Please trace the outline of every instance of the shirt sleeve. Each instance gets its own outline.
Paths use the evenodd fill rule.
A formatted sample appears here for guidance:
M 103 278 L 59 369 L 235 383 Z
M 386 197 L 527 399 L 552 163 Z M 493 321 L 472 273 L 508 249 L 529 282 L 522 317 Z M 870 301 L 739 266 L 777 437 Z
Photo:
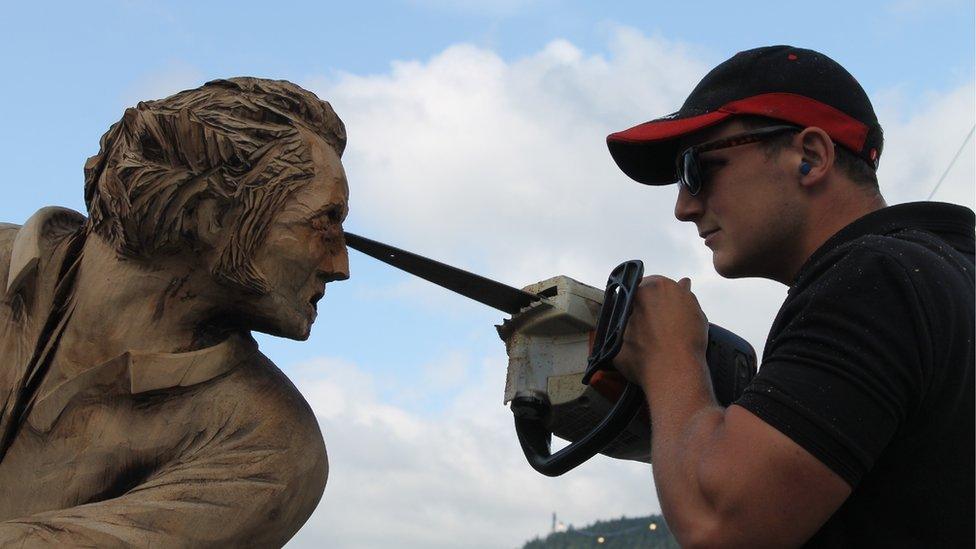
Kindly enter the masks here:
M 798 443 L 855 488 L 920 401 L 926 362 L 930 355 L 925 316 L 911 277 L 893 256 L 865 247 L 857 247 L 839 258 L 818 280 L 787 301 L 773 328 L 759 373 L 737 403 Z

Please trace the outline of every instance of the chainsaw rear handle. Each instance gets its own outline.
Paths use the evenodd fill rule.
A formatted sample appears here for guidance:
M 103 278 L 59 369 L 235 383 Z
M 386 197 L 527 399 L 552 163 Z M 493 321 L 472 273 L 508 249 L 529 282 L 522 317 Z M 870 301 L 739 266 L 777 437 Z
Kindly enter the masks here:
M 581 464 L 608 446 L 627 428 L 645 402 L 642 390 L 636 385 L 628 382 L 622 394 L 606 417 L 588 433 L 555 453 L 551 452 L 550 406 L 548 402 L 535 397 L 516 397 L 511 404 L 518 439 L 529 464 L 537 471 L 548 476 L 559 476 Z M 596 337 L 584 378 L 585 384 L 596 370 L 612 368 L 611 362 L 619 351 L 623 338 L 623 332 L 643 270 L 643 263 L 635 260 L 623 263 L 611 273 L 599 319 Z M 732 332 L 713 324 L 709 324 L 706 358 L 715 397 L 722 406 L 728 406 L 739 397 L 756 372 L 756 354 L 750 344 Z

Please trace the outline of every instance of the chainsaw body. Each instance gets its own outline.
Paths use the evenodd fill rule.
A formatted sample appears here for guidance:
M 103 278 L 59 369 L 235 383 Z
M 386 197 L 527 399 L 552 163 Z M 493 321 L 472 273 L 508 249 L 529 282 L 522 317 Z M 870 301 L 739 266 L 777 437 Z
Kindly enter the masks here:
M 555 277 L 526 287 L 524 291 L 540 296 L 542 300 L 527 306 L 497 327 L 509 355 L 504 402 L 511 405 L 518 437 L 529 464 L 539 472 L 549 476 L 561 475 L 599 452 L 611 457 L 650 463 L 652 430 L 648 415 L 640 411 L 645 407 L 642 390 L 634 384 L 622 384 L 618 391 L 594 388 L 601 370 L 612 369 L 611 362 L 619 347 L 633 297 L 643 269 L 630 275 L 629 288 L 621 288 L 619 273 L 627 264 L 622 264 L 613 274 L 606 290 L 597 289 L 564 276 Z M 751 346 L 741 337 L 710 323 L 706 358 L 714 392 L 720 404 L 727 406 L 737 399 L 756 373 L 756 355 Z M 552 434 L 569 442 L 568 446 L 555 452 L 550 449 Z M 607 324 L 617 324 L 619 330 L 607 332 Z M 604 311 L 605 298 L 610 305 Z
M 567 441 L 579 441 L 606 417 L 617 402 L 597 391 L 593 386 L 582 383 L 605 292 L 562 275 L 525 287 L 524 291 L 542 296 L 544 300 L 532 304 L 496 328 L 505 344 L 509 359 L 503 403 L 512 405 L 514 413 L 533 413 L 526 407 L 538 408 L 545 417 L 540 417 L 550 432 Z M 614 458 L 650 462 L 650 428 L 645 418 L 638 414 L 617 437 L 599 452 Z

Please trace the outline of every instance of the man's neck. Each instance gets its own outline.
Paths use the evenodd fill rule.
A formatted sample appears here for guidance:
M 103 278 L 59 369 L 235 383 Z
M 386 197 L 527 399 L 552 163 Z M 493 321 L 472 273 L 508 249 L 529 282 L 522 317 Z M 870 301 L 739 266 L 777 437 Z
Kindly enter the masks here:
M 872 194 L 859 187 L 851 186 L 844 192 L 821 198 L 811 210 L 801 247 L 800 259 L 791 269 L 787 280 L 781 280 L 784 284 L 791 285 L 799 270 L 814 253 L 833 236 L 841 230 L 858 219 L 887 205 L 883 197 L 878 193 Z

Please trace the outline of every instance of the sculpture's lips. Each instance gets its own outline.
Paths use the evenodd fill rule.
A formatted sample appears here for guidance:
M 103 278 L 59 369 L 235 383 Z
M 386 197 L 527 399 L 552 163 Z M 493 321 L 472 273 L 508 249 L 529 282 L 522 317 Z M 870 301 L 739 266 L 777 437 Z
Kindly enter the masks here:
M 307 307 L 307 313 L 309 316 L 311 322 L 314 322 L 315 318 L 317 318 L 318 311 L 317 310 L 317 302 L 321 300 L 324 295 L 324 290 L 311 295 L 313 296 L 308 300 L 306 307 Z
M 314 294 L 309 300 L 309 302 L 314 308 L 320 300 L 321 300 L 324 295 L 324 290 Z

